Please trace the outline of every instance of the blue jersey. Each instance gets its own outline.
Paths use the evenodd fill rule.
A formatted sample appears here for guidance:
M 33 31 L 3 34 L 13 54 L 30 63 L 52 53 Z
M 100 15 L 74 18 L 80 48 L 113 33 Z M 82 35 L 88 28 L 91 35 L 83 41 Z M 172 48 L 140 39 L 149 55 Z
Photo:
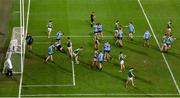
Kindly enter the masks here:
M 101 52 L 98 56 L 98 60 L 101 61 L 103 61 L 103 53 Z
M 172 36 L 170 38 L 169 36 L 166 43 L 168 44 L 172 44 L 171 43 L 173 39 Z
M 98 32 L 102 32 L 102 25 L 101 24 L 97 26 Z
M 97 25 L 95 25 L 94 24 L 93 29 L 96 34 L 98 31 L 98 29 Z
M 130 33 L 134 32 L 134 26 L 131 24 L 129 24 L 129 32 L 132 32 Z
M 123 32 L 121 31 L 118 32 L 118 37 L 122 38 L 123 36 Z
M 62 36 L 61 32 L 57 32 L 56 36 L 57 37 L 55 38 L 60 40 L 61 38 L 61 34 Z
M 150 34 L 147 30 L 144 34 L 144 38 L 147 39 L 151 38 L 150 37 Z
M 51 55 L 53 54 L 53 45 L 52 45 L 48 47 L 48 54 Z

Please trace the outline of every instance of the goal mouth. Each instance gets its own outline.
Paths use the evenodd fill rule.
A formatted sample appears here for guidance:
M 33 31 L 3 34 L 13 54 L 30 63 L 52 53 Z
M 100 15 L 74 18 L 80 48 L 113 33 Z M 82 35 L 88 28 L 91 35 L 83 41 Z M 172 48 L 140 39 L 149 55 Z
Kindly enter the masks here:
M 12 69 L 14 74 L 21 74 L 22 72 L 22 66 L 24 65 L 22 65 L 24 61 L 23 60 L 22 58 L 24 58 L 25 50 L 25 37 L 23 31 L 24 28 L 22 27 L 13 27 L 12 36 L 10 41 L 9 46 L 7 50 L 5 59 L 4 66 L 2 72 L 3 74 L 6 73 L 7 69 L 11 68 Z M 7 63 L 8 58 L 9 60 Z

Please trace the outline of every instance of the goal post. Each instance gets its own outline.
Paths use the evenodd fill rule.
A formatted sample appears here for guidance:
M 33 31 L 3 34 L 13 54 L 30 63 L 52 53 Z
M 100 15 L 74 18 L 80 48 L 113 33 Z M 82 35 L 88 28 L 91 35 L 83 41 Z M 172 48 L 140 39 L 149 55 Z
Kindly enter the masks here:
M 12 35 L 8 49 L 6 55 L 3 69 L 2 73 L 6 73 L 6 72 L 10 65 L 12 65 L 12 69 L 14 74 L 21 74 L 22 72 L 23 64 L 24 64 L 25 48 L 25 38 L 24 34 L 25 35 L 23 31 L 23 27 L 13 27 L 12 34 Z

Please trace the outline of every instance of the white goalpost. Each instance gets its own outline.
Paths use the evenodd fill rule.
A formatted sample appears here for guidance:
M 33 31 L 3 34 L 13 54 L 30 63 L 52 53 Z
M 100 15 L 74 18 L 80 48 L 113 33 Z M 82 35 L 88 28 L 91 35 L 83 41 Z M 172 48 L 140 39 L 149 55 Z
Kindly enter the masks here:
M 23 27 L 14 27 L 12 31 L 12 35 L 8 49 L 6 55 L 3 69 L 2 73 L 6 73 L 6 72 L 8 68 L 12 68 L 14 74 L 21 74 L 23 69 L 22 70 L 23 66 L 24 65 L 22 65 L 24 61 L 23 59 L 25 55 L 24 56 L 25 52 L 25 37 L 23 31 Z

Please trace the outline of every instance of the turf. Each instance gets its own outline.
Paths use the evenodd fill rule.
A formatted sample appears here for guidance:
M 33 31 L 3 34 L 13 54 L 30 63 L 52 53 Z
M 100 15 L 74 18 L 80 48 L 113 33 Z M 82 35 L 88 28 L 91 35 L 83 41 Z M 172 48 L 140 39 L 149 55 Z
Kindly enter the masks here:
M 135 36 L 143 36 L 144 31 L 150 29 L 142 12 L 137 0 L 31 0 L 30 14 L 29 18 L 28 31 L 33 36 L 34 40 L 33 48 L 32 52 L 26 51 L 23 79 L 22 85 L 63 85 L 59 87 L 22 87 L 22 95 L 36 95 L 41 94 L 41 96 L 45 96 L 48 94 L 60 94 L 56 96 L 134 96 L 144 96 L 149 97 L 158 95 L 149 95 L 152 94 L 178 94 L 175 86 L 166 64 L 159 50 L 155 39 L 151 36 L 150 43 L 150 47 L 148 48 L 143 46 L 143 37 L 135 37 L 133 42 L 125 37 L 123 39 L 124 48 L 118 48 L 114 46 L 114 41 L 113 37 L 104 37 L 104 40 L 108 40 L 111 45 L 111 52 L 112 60 L 109 62 L 103 62 L 103 69 L 101 72 L 90 68 L 93 58 L 93 44 L 92 37 L 71 37 L 73 44 L 73 50 L 83 45 L 84 50 L 80 52 L 80 64 L 74 65 L 75 69 L 75 78 L 76 86 L 62 86 L 65 85 L 72 85 L 73 80 L 72 75 L 72 64 L 67 55 L 66 54 L 55 51 L 54 58 L 55 63 L 44 64 L 43 61 L 47 54 L 47 49 L 50 43 L 55 41 L 55 38 L 47 39 L 47 22 L 51 19 L 53 22 L 53 31 L 52 35 L 55 36 L 56 32 L 60 30 L 65 33 L 65 36 L 92 36 L 92 29 L 89 22 L 89 15 L 93 10 L 96 14 L 97 22 L 101 22 L 103 25 L 104 36 L 113 36 L 114 22 L 118 19 L 122 25 L 127 25 L 131 21 L 134 23 L 136 31 Z M 172 18 L 173 22 L 173 35 L 178 39 L 172 43 L 172 49 L 165 55 L 168 61 L 178 85 L 180 85 L 180 79 L 177 74 L 180 74 L 179 69 L 180 49 L 178 33 L 180 30 L 178 29 L 179 23 L 178 24 L 180 11 L 178 11 L 180 2 L 179 0 L 141 0 L 144 9 L 151 23 L 153 29 L 158 39 L 159 43 L 161 42 L 161 38 L 165 30 L 167 21 Z M 130 86 L 127 88 L 123 87 L 127 78 L 127 71 L 131 66 L 135 67 L 135 73 L 137 77 L 135 80 L 136 88 Z M 120 51 L 127 55 L 125 63 L 126 67 L 126 71 L 122 73 L 119 73 L 119 66 L 118 55 Z M 2 94 L 1 96 L 17 96 L 14 91 L 9 91 L 9 93 Z M 62 42 L 65 49 L 66 49 L 66 37 L 62 37 Z M 124 36 L 128 36 L 128 31 L 125 27 L 124 32 Z M 27 12 L 27 7 L 28 3 L 26 0 L 25 5 L 25 12 Z M 11 23 L 15 21 L 14 15 Z M 133 94 L 145 94 L 143 95 L 131 95 Z M 14 1 L 15 6 L 19 4 Z M 102 50 L 103 43 L 101 43 L 101 48 Z M 69 95 L 71 94 L 80 94 L 78 95 Z M 15 86 L 14 89 L 19 90 Z M 7 85 L 9 84 L 3 83 Z

